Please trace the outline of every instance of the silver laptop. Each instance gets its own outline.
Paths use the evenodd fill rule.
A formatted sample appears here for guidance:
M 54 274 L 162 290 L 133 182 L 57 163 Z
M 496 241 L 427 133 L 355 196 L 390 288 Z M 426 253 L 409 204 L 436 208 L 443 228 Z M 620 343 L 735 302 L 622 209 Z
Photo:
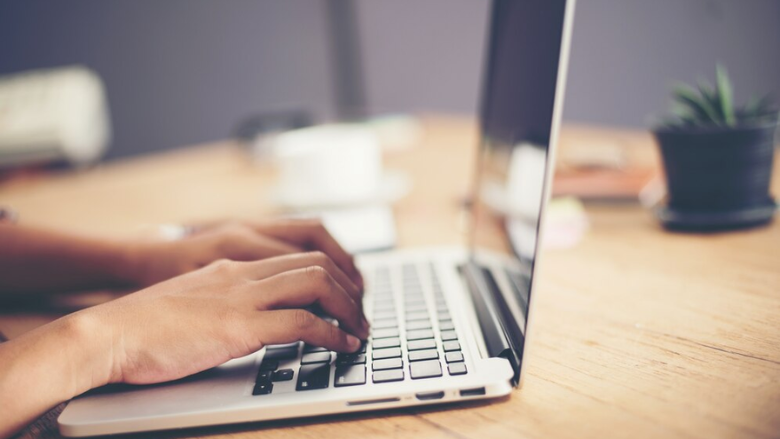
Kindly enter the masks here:
M 58 419 L 61 434 L 76 437 L 269 420 L 494 398 L 509 394 L 521 382 L 524 348 L 529 333 L 534 279 L 542 213 L 549 192 L 552 164 L 562 107 L 568 47 L 574 7 L 572 0 L 496 0 L 493 5 L 481 108 L 482 143 L 472 209 L 471 236 L 469 246 L 398 251 L 360 256 L 357 261 L 366 281 L 364 309 L 372 322 L 371 334 L 360 353 L 343 355 L 300 343 L 268 346 L 256 353 L 175 382 L 148 386 L 111 386 L 92 391 L 73 400 Z

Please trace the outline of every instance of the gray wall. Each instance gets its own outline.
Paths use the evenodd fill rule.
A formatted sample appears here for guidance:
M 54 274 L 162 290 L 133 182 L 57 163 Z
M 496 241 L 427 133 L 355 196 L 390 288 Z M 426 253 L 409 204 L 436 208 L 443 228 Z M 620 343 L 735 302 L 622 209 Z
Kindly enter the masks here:
M 114 130 L 114 141 L 108 157 L 116 157 L 228 137 L 239 118 L 253 112 L 304 107 L 323 117 L 331 113 L 332 93 L 324 3 L 320 1 L 300 0 L 266 1 L 232 0 L 228 2 L 201 0 L 112 0 L 12 0 L 0 3 L 0 73 L 77 63 L 92 67 L 102 76 L 106 84 Z
M 116 136 L 108 157 L 117 157 L 227 137 L 238 120 L 249 113 L 278 109 L 309 109 L 320 121 L 334 117 L 334 82 L 328 35 L 327 0 L 234 0 L 217 2 L 205 0 L 168 0 L 161 2 L 134 0 L 11 0 L 0 3 L 0 74 L 34 68 L 79 63 L 95 68 L 106 81 Z M 753 92 L 770 91 L 780 98 L 780 0 L 578 0 L 565 113 L 566 120 L 644 127 L 650 115 L 666 108 L 668 86 L 672 80 L 694 80 L 700 73 L 711 77 L 716 61 L 725 62 L 735 81 L 738 100 Z M 477 104 L 488 0 L 358 0 L 357 14 L 368 108 L 373 112 L 413 112 L 436 111 L 473 114 Z
M 772 92 L 776 99 L 780 99 L 780 0 L 579 0 L 575 21 L 565 113 L 567 119 L 599 123 L 645 126 L 650 115 L 667 109 L 669 85 L 676 81 L 693 81 L 701 75 L 713 79 L 716 62 L 726 65 L 735 85 L 736 100 L 746 100 L 751 94 Z

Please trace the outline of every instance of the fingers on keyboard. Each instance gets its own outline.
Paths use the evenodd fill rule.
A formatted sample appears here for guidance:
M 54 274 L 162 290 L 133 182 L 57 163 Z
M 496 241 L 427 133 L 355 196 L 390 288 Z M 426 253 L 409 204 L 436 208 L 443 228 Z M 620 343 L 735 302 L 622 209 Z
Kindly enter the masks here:
M 397 299 L 388 269 L 380 269 L 372 285 L 373 303 L 371 337 L 356 353 L 335 355 L 327 348 L 308 344 L 294 343 L 268 346 L 264 359 L 260 366 L 253 391 L 254 395 L 265 395 L 273 392 L 274 384 L 280 385 L 295 380 L 295 390 L 302 391 L 328 388 L 333 374 L 333 387 L 357 386 L 367 384 L 369 379 L 376 384 L 442 377 L 445 366 L 449 377 L 467 374 L 467 368 L 452 318 L 435 272 L 432 272 L 431 285 L 433 294 L 433 302 L 426 298 L 416 265 L 408 264 L 402 268 L 403 280 L 400 312 L 396 305 Z M 289 360 L 300 357 L 300 367 L 288 369 Z M 367 354 L 368 343 L 372 350 Z

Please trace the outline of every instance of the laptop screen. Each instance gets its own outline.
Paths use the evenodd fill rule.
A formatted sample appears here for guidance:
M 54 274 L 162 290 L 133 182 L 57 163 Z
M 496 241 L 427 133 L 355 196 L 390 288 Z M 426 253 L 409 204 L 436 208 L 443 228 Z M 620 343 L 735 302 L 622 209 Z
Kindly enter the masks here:
M 500 291 L 511 291 L 507 306 L 511 312 L 510 316 L 517 324 L 520 351 L 524 339 L 534 264 L 537 252 L 537 242 L 554 116 L 554 107 L 567 0 L 496 0 L 493 5 L 489 47 L 484 75 L 481 115 L 481 146 L 475 200 L 472 215 L 474 223 L 472 238 L 473 257 L 480 266 L 490 266 L 489 257 L 483 257 L 480 252 L 486 250 L 509 257 L 512 261 L 504 273 L 492 273 Z

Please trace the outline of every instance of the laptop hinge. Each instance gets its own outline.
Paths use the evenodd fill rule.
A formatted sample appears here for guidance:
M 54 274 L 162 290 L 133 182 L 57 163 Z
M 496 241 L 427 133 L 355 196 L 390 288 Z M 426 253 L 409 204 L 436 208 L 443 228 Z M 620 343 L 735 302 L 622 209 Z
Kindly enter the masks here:
M 523 340 L 522 333 L 512 317 L 505 300 L 489 270 L 471 261 L 460 267 L 469 289 L 487 350 L 488 356 L 506 358 L 510 363 L 514 372 L 512 383 L 516 386 L 519 382 Z

